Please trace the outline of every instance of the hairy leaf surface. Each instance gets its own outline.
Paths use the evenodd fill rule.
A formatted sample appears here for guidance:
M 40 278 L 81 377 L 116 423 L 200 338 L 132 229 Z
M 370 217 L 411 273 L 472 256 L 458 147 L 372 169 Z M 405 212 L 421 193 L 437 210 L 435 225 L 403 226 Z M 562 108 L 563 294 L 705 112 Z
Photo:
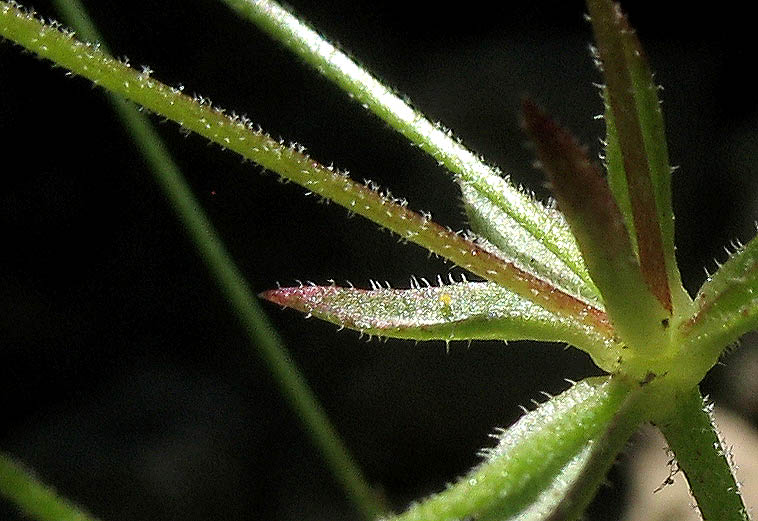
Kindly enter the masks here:
M 212 106 L 202 98 L 194 99 L 144 73 L 139 73 L 129 66 L 104 53 L 93 44 L 86 44 L 52 26 L 46 25 L 33 15 L 5 2 L 0 2 L 0 34 L 24 46 L 41 57 L 47 58 L 109 90 L 141 104 L 149 110 L 175 121 L 184 127 L 273 171 L 315 193 L 367 218 L 482 277 L 502 285 L 545 308 L 557 313 L 568 315 L 605 332 L 612 330 L 604 312 L 586 301 L 561 291 L 554 284 L 516 266 L 454 232 L 407 208 L 406 202 L 381 193 L 372 185 L 365 186 L 352 180 L 345 174 L 314 161 L 298 147 L 285 145 L 253 127 L 249 121 Z M 523 209 L 536 208 L 537 203 L 522 193 L 518 198 L 514 193 L 515 188 L 500 196 L 510 198 Z
M 231 7 L 281 43 L 389 125 L 443 165 L 462 183 L 466 183 L 506 214 L 520 233 L 529 236 L 531 242 L 537 242 L 560 259 L 591 286 L 571 233 L 556 213 L 523 191 L 504 180 L 497 169 L 490 166 L 456 139 L 449 130 L 429 120 L 402 97 L 367 71 L 346 54 L 280 4 L 270 0 L 223 0 Z
M 396 517 L 393 521 L 419 521 L 473 519 L 480 521 L 551 521 L 575 519 L 604 477 L 606 471 L 638 423 L 629 406 L 635 395 L 625 383 L 613 377 L 599 377 L 584 380 L 527 414 L 511 427 L 497 435 L 498 446 L 484 451 L 485 461 L 466 476 L 443 492 L 413 506 L 406 512 Z M 578 491 L 573 485 L 579 485 L 582 495 L 573 495 Z
M 550 312 L 494 283 L 480 282 L 464 282 L 437 287 L 430 286 L 404 290 L 384 288 L 369 290 L 331 286 L 308 286 L 276 289 L 261 293 L 262 297 L 278 304 L 293 308 L 345 327 L 374 335 L 421 340 L 449 340 L 492 339 L 509 340 L 532 339 L 566 342 L 583 349 L 606 366 L 614 360 L 616 350 L 612 338 L 601 334 L 577 320 Z
M 671 175 L 662 114 L 657 94 L 658 88 L 653 79 L 645 54 L 635 33 L 616 4 L 608 0 L 589 0 L 588 4 L 597 43 L 598 56 L 606 84 L 603 91 L 606 108 L 607 143 L 606 153 L 609 182 L 627 224 L 647 282 L 664 307 L 671 310 L 673 304 L 686 305 L 690 299 L 683 289 L 675 257 L 674 234 L 674 221 L 671 197 Z
M 758 237 L 755 237 L 729 259 L 701 288 L 695 299 L 695 310 L 691 317 L 680 325 L 678 333 L 681 338 L 681 351 L 688 353 L 692 371 L 706 371 L 717 361 L 726 346 L 738 340 L 741 335 L 758 328 Z
M 665 331 L 662 325 L 669 315 L 647 286 L 632 247 L 620 212 L 599 167 L 588 159 L 585 150 L 566 129 L 560 126 L 529 100 L 523 102 L 524 124 L 537 149 L 537 155 L 550 181 L 554 194 L 576 237 L 590 273 L 602 295 L 605 307 L 622 340 L 640 350 L 662 345 Z
M 501 206 L 497 200 L 493 200 L 471 183 L 460 182 L 464 205 L 472 230 L 492 244 L 500 252 L 502 257 L 513 261 L 524 269 L 552 282 L 565 291 L 591 301 L 602 308 L 600 294 L 589 276 L 576 243 L 562 214 L 556 210 L 551 210 L 552 218 L 544 221 L 549 236 L 568 235 L 572 240 L 565 239 L 565 252 L 570 253 L 571 263 L 567 262 L 547 248 L 543 242 L 530 233 Z M 503 192 L 508 182 L 504 179 L 499 178 L 492 182 L 503 184 Z

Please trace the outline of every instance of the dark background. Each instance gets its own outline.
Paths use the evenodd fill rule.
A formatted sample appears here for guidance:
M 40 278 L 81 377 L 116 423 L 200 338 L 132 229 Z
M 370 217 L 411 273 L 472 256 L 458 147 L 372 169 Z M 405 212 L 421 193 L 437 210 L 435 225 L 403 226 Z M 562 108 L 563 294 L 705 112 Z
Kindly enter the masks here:
M 0 47 L 0 401 L 0 447 L 34 469 L 41 478 L 106 521 L 240 519 L 353 519 L 357 517 L 275 388 L 124 131 L 115 123 L 101 92 L 4 42 Z M 492 5 L 473 1 L 454 8 L 431 3 L 362 3 L 345 1 L 292 2 L 296 10 L 429 115 L 454 130 L 468 145 L 543 197 L 546 193 L 518 127 L 517 107 L 521 95 L 531 93 L 597 153 L 604 124 L 592 117 L 603 109 L 593 82 L 600 81 L 586 50 L 591 37 L 581 2 Z M 519 417 L 518 405 L 567 388 L 564 378 L 579 379 L 598 372 L 582 352 L 548 344 L 455 343 L 447 354 L 443 343 L 363 342 L 353 333 L 266 305 L 268 315 L 367 475 L 395 508 L 436 490 L 477 463 L 476 450 L 492 444 L 487 434 Z M 245 114 L 273 135 L 306 145 L 314 158 L 350 170 L 356 179 L 370 178 L 456 230 L 465 226 L 456 191 L 444 170 L 266 37 L 212 0 L 133 2 L 86 1 L 115 54 L 154 68 L 157 79 L 209 97 L 218 105 Z M 673 2 L 667 9 L 656 6 L 627 5 L 662 85 L 672 162 L 681 167 L 673 179 L 678 251 L 687 288 L 694 292 L 730 240 L 752 238 L 756 214 L 754 155 L 758 149 L 755 86 L 746 79 L 756 48 L 744 44 L 739 12 L 693 11 Z M 366 286 L 370 277 L 405 287 L 411 274 L 431 279 L 450 268 L 413 245 L 403 245 L 375 225 L 318 201 L 195 136 L 183 137 L 172 123 L 158 127 L 255 292 L 300 279 L 324 283 L 329 279 Z M 752 416 L 752 388 L 737 385 L 729 367 L 747 367 L 753 350 L 748 337 L 743 350 L 714 371 L 705 388 L 721 402 Z M 608 518 L 618 515 L 623 479 L 618 471 L 591 510 Z M 10 506 L 2 504 L 0 519 L 21 519 Z M 43 16 L 56 16 L 46 1 L 33 4 Z

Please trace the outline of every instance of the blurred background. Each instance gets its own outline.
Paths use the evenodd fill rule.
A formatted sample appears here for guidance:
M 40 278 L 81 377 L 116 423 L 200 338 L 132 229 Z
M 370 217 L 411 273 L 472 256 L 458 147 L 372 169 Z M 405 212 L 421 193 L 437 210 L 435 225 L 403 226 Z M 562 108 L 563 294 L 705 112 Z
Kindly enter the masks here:
M 115 121 L 101 92 L 4 42 L 0 46 L 0 252 L 0 449 L 16 456 L 43 479 L 105 521 L 177 519 L 273 520 L 358 519 L 244 336 L 130 140 Z M 547 195 L 518 125 L 518 103 L 523 94 L 532 95 L 597 153 L 603 130 L 597 73 L 587 52 L 591 34 L 582 3 L 471 2 L 442 10 L 436 2 L 294 1 L 292 7 L 429 115 L 452 129 L 464 142 L 544 199 Z M 264 303 L 264 308 L 369 479 L 396 510 L 454 480 L 478 461 L 477 449 L 494 443 L 487 434 L 518 419 L 520 405 L 566 389 L 567 382 L 599 373 L 583 353 L 557 344 L 453 343 L 448 354 L 443 343 L 363 342 L 355 334 Z M 271 134 L 306 145 L 315 159 L 349 170 L 355 179 L 371 179 L 455 230 L 466 227 L 456 188 L 445 171 L 271 40 L 214 0 L 105 2 L 85 2 L 114 52 L 137 65 L 149 65 L 159 80 L 211 98 L 216 105 L 245 114 Z M 754 86 L 745 76 L 756 55 L 736 12 L 694 11 L 688 2 L 666 6 L 625 5 L 661 82 L 672 163 L 681 166 L 673 178 L 678 252 L 686 285 L 694 293 L 732 239 L 748 240 L 754 235 L 758 114 Z M 431 279 L 452 268 L 414 245 L 403 245 L 373 224 L 313 198 L 195 136 L 184 137 L 173 123 L 158 123 L 159 130 L 255 292 L 301 280 L 367 285 L 370 277 L 406 288 L 410 274 Z M 704 391 L 753 422 L 758 416 L 756 339 L 750 336 L 705 382 Z M 617 468 L 589 511 L 592 519 L 620 517 L 625 478 Z M 43 17 L 58 17 L 47 1 L 32 3 Z M 1 503 L 0 519 L 22 519 L 11 506 Z

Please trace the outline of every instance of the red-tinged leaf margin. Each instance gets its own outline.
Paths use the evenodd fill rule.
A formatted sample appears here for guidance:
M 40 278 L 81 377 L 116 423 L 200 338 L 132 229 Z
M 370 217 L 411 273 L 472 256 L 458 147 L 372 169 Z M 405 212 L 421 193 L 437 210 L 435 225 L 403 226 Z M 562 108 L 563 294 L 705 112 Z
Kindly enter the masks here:
M 671 313 L 673 308 L 658 206 L 662 201 L 656 199 L 641 123 L 634 92 L 635 87 L 627 57 L 626 43 L 632 44 L 632 32 L 618 5 L 609 0 L 587 0 L 594 33 L 606 83 L 606 94 L 611 111 L 619 143 L 633 217 L 641 269 L 644 278 L 651 290 L 663 307 Z M 641 47 L 634 37 L 635 44 L 629 52 L 641 54 Z M 672 250 L 669 262 L 674 262 Z M 670 194 L 667 202 L 670 208 Z M 669 247 L 673 250 L 673 243 Z
M 554 208 L 549 209 L 555 223 L 547 226 L 564 228 L 572 240 L 575 265 L 580 265 L 582 269 L 576 269 L 545 247 L 544 243 L 526 230 L 496 202 L 471 183 L 459 182 L 465 211 L 472 231 L 477 235 L 476 242 L 487 241 L 485 247 L 496 250 L 498 255 L 528 268 L 530 272 L 551 281 L 560 288 L 600 307 L 602 303 L 599 293 L 587 271 L 573 236 L 563 215 Z M 504 189 L 509 184 L 505 179 L 500 179 L 499 183 Z
M 582 323 L 575 317 L 556 315 L 493 282 L 454 282 L 443 285 L 440 278 L 440 286 L 414 284 L 412 279 L 411 289 L 384 288 L 373 282 L 371 290 L 349 287 L 308 285 L 273 289 L 260 293 L 261 297 L 272 302 L 365 334 L 389 338 L 450 341 L 455 340 L 535 340 L 568 343 L 588 353 L 599 367 L 611 372 L 615 369 L 620 347 L 613 339 Z
M 715 365 L 724 352 L 725 347 L 736 342 L 743 334 L 758 329 L 758 237 L 754 237 L 751 241 L 737 250 L 702 286 L 695 299 L 692 314 L 678 326 L 675 339 L 680 351 L 687 354 L 688 364 L 680 370 L 692 381 L 698 382 L 711 367 Z
M 103 52 L 96 45 L 84 43 L 11 4 L 0 2 L 0 35 L 94 83 L 143 106 L 153 112 L 169 119 L 223 147 L 232 150 L 291 181 L 368 219 L 488 280 L 498 283 L 552 312 L 579 317 L 586 324 L 612 335 L 612 329 L 604 312 L 558 289 L 551 283 L 529 273 L 485 250 L 471 241 L 406 208 L 401 202 L 382 195 L 375 190 L 357 183 L 341 173 L 320 164 L 307 156 L 301 147 L 288 146 L 255 129 L 249 120 L 228 114 L 200 97 L 192 98 L 142 72 L 138 72 Z
M 257 26 L 312 67 L 325 78 L 333 83 L 355 100 L 444 166 L 460 182 L 468 183 L 506 214 L 537 242 L 561 260 L 574 272 L 583 277 L 586 271 L 568 229 L 553 220 L 551 210 L 525 192 L 504 181 L 499 170 L 487 164 L 477 155 L 468 149 L 448 130 L 439 123 L 430 120 L 413 107 L 409 101 L 373 76 L 348 55 L 295 15 L 286 7 L 272 0 L 222 0 L 234 10 Z
M 538 158 L 551 183 L 554 194 L 574 233 L 590 274 L 602 295 L 607 312 L 621 339 L 641 352 L 662 345 L 668 313 L 649 290 L 630 242 L 623 218 L 599 167 L 588 159 L 586 151 L 569 132 L 553 121 L 532 100 L 524 99 L 522 104 L 523 122 L 525 129 L 535 144 Z

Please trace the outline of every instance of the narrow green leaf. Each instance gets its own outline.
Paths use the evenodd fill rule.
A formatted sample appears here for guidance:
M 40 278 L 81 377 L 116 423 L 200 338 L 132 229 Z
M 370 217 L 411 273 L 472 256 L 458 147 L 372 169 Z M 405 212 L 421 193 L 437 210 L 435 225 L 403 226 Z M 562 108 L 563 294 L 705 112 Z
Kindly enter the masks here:
M 261 293 L 262 297 L 272 302 L 299 310 L 330 322 L 371 335 L 420 340 L 459 340 L 482 339 L 517 340 L 526 339 L 565 342 L 585 350 L 603 367 L 611 367 L 619 354 L 611 336 L 603 335 L 574 319 L 548 312 L 544 309 L 496 284 L 475 282 L 460 282 L 447 285 L 421 287 L 417 282 L 415 288 L 406 290 L 382 288 L 375 284 L 375 289 L 369 290 L 331 286 L 307 286 L 275 289 Z
M 554 219 L 554 213 L 530 196 L 503 180 L 498 170 L 488 165 L 453 136 L 450 131 L 428 119 L 391 88 L 383 84 L 346 54 L 277 2 L 266 0 L 223 0 L 232 8 L 296 54 L 357 101 L 442 164 L 462 182 L 469 183 L 511 218 L 523 231 L 564 262 L 578 275 L 585 271 L 570 230 Z
M 647 350 L 658 351 L 664 344 L 668 313 L 652 293 L 645 282 L 630 243 L 623 219 L 599 167 L 589 160 L 586 153 L 569 132 L 558 125 L 529 100 L 524 100 L 523 111 L 525 128 L 536 146 L 538 157 L 550 180 L 554 194 L 573 231 L 590 273 L 602 295 L 606 310 L 621 339 L 641 353 Z
M 728 449 L 721 440 L 712 416 L 712 405 L 707 404 L 696 387 L 678 399 L 672 413 L 667 417 L 657 422 L 676 458 L 677 465 L 685 474 L 692 494 L 705 521 L 748 521 L 750 517 L 741 497 L 738 484 L 735 478 Z
M 38 521 L 98 521 L 95 517 L 65 498 L 60 497 L 55 490 L 41 482 L 32 472 L 6 454 L 0 453 L 0 495 L 16 505 L 25 516 Z
M 497 248 L 503 258 L 511 260 L 524 269 L 552 282 L 565 291 L 591 301 L 595 304 L 602 307 L 600 296 L 585 267 L 576 243 L 565 249 L 573 251 L 574 263 L 570 265 L 556 255 L 512 217 L 499 205 L 471 183 L 460 182 L 464 205 L 472 230 Z M 544 225 L 562 229 L 570 235 L 570 229 L 561 213 L 551 208 L 551 218 Z M 500 179 L 504 192 L 508 181 Z
M 129 132 L 136 147 L 141 152 L 155 179 L 206 264 L 220 291 L 239 320 L 253 350 L 258 353 L 270 371 L 282 394 L 303 424 L 304 430 L 324 459 L 326 464 L 364 519 L 371 521 L 387 509 L 369 484 L 305 378 L 301 373 L 261 307 L 244 276 L 230 255 L 212 223 L 194 196 L 178 166 L 160 137 L 151 125 L 147 115 L 119 96 L 110 93 L 108 97 L 116 114 Z M 102 37 L 79 0 L 53 0 L 65 23 L 70 24 L 82 38 L 98 42 L 101 49 L 108 52 Z
M 476 274 L 510 289 L 550 311 L 578 317 L 588 325 L 607 332 L 610 326 L 603 311 L 580 299 L 559 290 L 550 281 L 546 281 L 497 256 L 454 232 L 407 208 L 405 202 L 380 193 L 375 187 L 360 185 L 341 172 L 320 164 L 306 155 L 302 147 L 288 146 L 255 129 L 248 119 L 229 115 L 200 98 L 193 99 L 158 81 L 144 71 L 140 73 L 104 53 L 95 45 L 82 42 L 9 3 L 0 1 L 0 34 L 42 57 L 47 58 L 113 92 L 142 105 L 155 113 L 177 122 L 184 127 L 271 170 L 313 192 L 373 221 Z
M 477 521 L 554 521 L 575 519 L 591 497 L 618 453 L 641 420 L 634 406 L 636 395 L 627 384 L 614 377 L 598 377 L 582 381 L 527 414 L 511 427 L 497 435 L 498 446 L 484 451 L 485 461 L 470 473 L 444 491 L 410 507 L 408 511 L 390 519 L 394 521 L 433 521 L 473 519 Z M 579 481 L 581 491 L 573 487 Z
M 641 406 L 642 402 L 637 396 L 629 396 L 599 437 L 590 441 L 563 469 L 550 490 L 542 494 L 539 500 L 527 510 L 533 517 L 522 515 L 518 520 L 529 521 L 564 521 L 580 519 L 583 512 L 594 497 L 599 486 L 604 480 L 614 461 L 642 422 Z
M 607 174 L 607 181 L 616 202 L 622 215 L 629 234 L 630 241 L 635 253 L 638 257 L 637 233 L 634 224 L 634 220 L 624 167 L 612 112 L 607 100 L 607 93 L 604 89 L 603 94 L 605 106 L 604 120 L 606 127 L 605 154 L 604 158 Z
M 610 0 L 588 0 L 587 4 L 593 24 L 598 53 L 606 84 L 604 91 L 606 108 L 608 175 L 612 187 L 629 226 L 645 279 L 653 292 L 667 310 L 672 310 L 673 305 L 684 306 L 691 300 L 682 286 L 675 255 L 673 211 L 671 197 L 671 168 L 669 164 L 663 118 L 653 77 L 638 38 L 618 6 Z
M 691 377 L 696 383 L 718 360 L 726 346 L 738 340 L 740 336 L 750 331 L 758 329 L 758 236 L 734 253 L 702 287 L 695 297 L 693 314 L 676 329 L 681 352 L 687 354 L 687 370 L 691 373 Z

